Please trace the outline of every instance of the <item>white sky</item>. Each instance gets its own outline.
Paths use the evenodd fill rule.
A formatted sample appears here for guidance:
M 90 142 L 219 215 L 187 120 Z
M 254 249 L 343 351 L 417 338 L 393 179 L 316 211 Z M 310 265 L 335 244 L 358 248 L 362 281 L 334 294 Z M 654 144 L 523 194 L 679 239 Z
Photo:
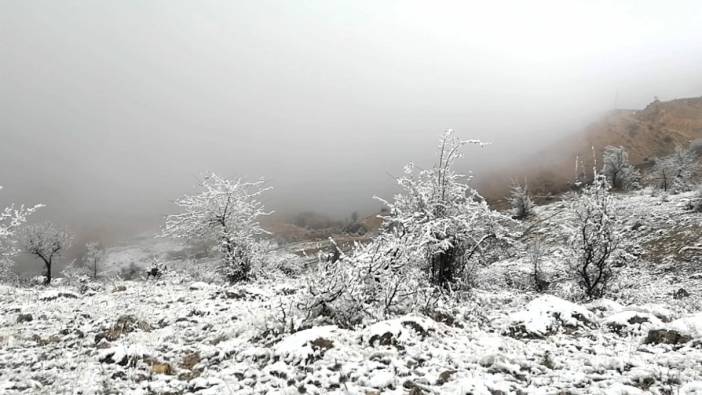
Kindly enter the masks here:
M 46 216 L 73 226 L 96 225 L 108 227 L 122 221 L 156 222 L 172 209 L 168 201 L 192 189 L 197 175 L 206 172 L 269 178 L 277 189 L 269 195 L 269 205 L 276 210 L 309 209 L 345 215 L 358 208 L 377 208 L 370 195 L 387 194 L 393 184 L 386 172 L 397 174 L 407 160 L 430 165 L 434 143 L 444 128 L 454 128 L 462 136 L 493 141 L 494 145 L 467 158 L 465 166 L 477 169 L 532 151 L 565 133 L 573 133 L 612 107 L 641 108 L 658 95 L 661 99 L 702 95 L 702 2 L 698 1 L 273 1 L 64 1 L 0 0 L 0 184 L 5 186 L 0 199 L 47 203 Z

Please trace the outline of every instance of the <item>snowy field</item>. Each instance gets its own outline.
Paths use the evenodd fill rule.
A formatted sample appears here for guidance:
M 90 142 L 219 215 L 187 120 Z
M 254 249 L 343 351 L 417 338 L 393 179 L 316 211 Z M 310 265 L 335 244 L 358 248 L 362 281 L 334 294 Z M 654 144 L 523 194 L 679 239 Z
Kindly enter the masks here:
M 282 307 L 292 304 L 305 287 L 304 275 L 293 279 L 273 274 L 236 286 L 196 281 L 174 270 L 159 280 L 127 281 L 26 288 L 0 287 L 0 393 L 207 394 L 327 394 L 569 394 L 592 393 L 615 394 L 702 394 L 702 260 L 679 249 L 700 242 L 701 217 L 682 208 L 689 195 L 672 196 L 669 202 L 641 193 L 618 200 L 618 206 L 640 247 L 635 261 L 619 269 L 609 298 L 590 303 L 569 303 L 568 279 L 563 273 L 558 225 L 562 202 L 539 208 L 533 225 L 544 241 L 544 263 L 552 283 L 549 294 L 536 294 L 521 285 L 529 275 L 528 259 L 517 256 L 481 269 L 474 292 L 432 317 L 416 313 L 362 325 L 352 330 L 326 325 L 280 336 L 274 329 Z

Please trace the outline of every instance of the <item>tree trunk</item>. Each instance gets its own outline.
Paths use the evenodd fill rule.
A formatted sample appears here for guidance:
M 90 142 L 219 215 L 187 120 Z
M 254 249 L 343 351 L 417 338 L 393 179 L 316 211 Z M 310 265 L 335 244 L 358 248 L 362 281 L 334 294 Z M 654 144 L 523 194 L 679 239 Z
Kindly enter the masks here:
M 45 264 L 46 272 L 44 283 L 44 285 L 50 285 L 52 278 L 51 267 L 52 263 L 51 260 L 47 260 L 43 258 Z
M 455 280 L 456 264 L 456 248 L 452 247 L 445 251 L 438 253 L 431 258 L 432 262 L 432 281 L 436 284 L 444 287 Z

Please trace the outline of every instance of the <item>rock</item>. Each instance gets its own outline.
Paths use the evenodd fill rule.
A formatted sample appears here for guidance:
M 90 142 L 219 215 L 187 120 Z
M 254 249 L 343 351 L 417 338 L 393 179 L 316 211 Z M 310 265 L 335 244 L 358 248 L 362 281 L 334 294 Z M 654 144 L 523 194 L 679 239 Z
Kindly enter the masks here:
M 112 293 L 124 292 L 127 289 L 125 285 L 117 285 L 119 286 L 115 286 L 112 290 Z
M 330 349 L 334 347 L 334 342 L 330 340 L 320 337 L 310 342 L 310 344 L 315 351 L 320 350 L 323 352 Z
M 196 378 L 189 381 L 189 387 L 191 391 L 195 392 L 209 388 L 213 386 L 214 384 L 209 382 L 207 379 L 203 378 Z
M 98 354 L 98 361 L 104 363 L 115 363 L 124 366 L 128 365 L 131 366 L 135 366 L 137 361 L 149 355 L 149 350 L 138 344 L 133 344 L 128 346 L 121 345 L 102 350 Z
M 586 305 L 587 309 L 593 312 L 605 314 L 606 313 L 612 313 L 621 311 L 625 308 L 622 305 L 614 301 L 607 299 L 599 299 Z
M 662 321 L 652 314 L 635 311 L 623 311 L 609 316 L 602 322 L 606 327 L 613 332 L 619 335 L 632 334 L 638 334 L 646 330 L 653 328 L 658 328 L 663 325 Z
M 689 342 L 692 338 L 678 332 L 674 330 L 660 329 L 654 329 L 649 331 L 647 336 L 645 340 L 644 339 L 644 344 L 683 344 Z
M 401 323 L 403 327 L 410 328 L 420 335 L 422 339 L 424 339 L 428 336 L 429 332 L 422 327 L 422 325 L 421 325 L 415 321 L 409 320 L 405 321 L 402 321 Z
M 99 343 L 103 339 L 110 341 L 114 341 L 124 334 L 132 332 L 138 329 L 149 333 L 152 329 L 151 325 L 145 321 L 139 320 L 132 315 L 123 315 L 118 318 L 116 323 L 111 327 L 95 336 L 95 344 Z
M 334 347 L 334 343 L 331 339 L 338 335 L 339 329 L 335 326 L 321 326 L 300 331 L 290 335 L 283 339 L 274 346 L 274 354 L 283 358 L 287 361 L 297 361 L 307 363 L 314 361 L 323 357 L 326 351 Z
M 653 314 L 655 316 L 664 322 L 671 322 L 677 314 L 669 308 L 663 305 L 659 304 L 646 304 L 644 305 L 637 305 L 629 306 L 628 309 L 630 310 Z
M 156 362 L 151 365 L 151 372 L 157 374 L 171 375 L 173 374 L 173 370 L 170 364 L 166 363 L 165 363 Z
M 440 311 L 435 311 L 431 313 L 430 317 L 437 322 L 445 324 L 449 326 L 454 326 L 459 328 L 463 328 L 463 325 L 455 319 L 455 318 L 452 314 Z
M 369 341 L 369 345 L 374 346 L 396 346 L 398 343 L 397 339 L 392 332 L 386 332 L 382 334 L 376 334 L 370 337 Z
M 190 290 L 203 290 L 209 288 L 209 284 L 208 284 L 204 282 L 193 282 L 189 287 Z
M 194 366 L 198 364 L 201 360 L 200 354 L 197 352 L 191 352 L 187 354 L 182 358 L 180 365 L 181 368 L 189 370 L 193 370 Z
M 45 292 L 44 292 L 40 298 L 41 301 L 52 301 L 61 298 L 77 299 L 78 295 L 74 293 L 67 291 L 62 291 L 50 290 Z
M 375 370 L 367 382 L 367 386 L 378 389 L 382 389 L 393 386 L 395 379 L 395 375 L 393 372 L 386 370 Z
M 403 388 L 409 390 L 409 394 L 416 395 L 420 395 L 424 394 L 424 391 L 422 387 L 418 384 L 410 380 L 406 380 L 403 384 Z
M 673 298 L 679 300 L 690 296 L 690 293 L 683 288 L 681 288 L 679 289 L 673 293 Z
M 597 327 L 594 314 L 584 307 L 550 295 L 544 295 L 527 303 L 524 310 L 511 315 L 507 326 L 506 335 L 516 338 L 541 338 L 558 332 L 564 329 L 569 330 L 575 330 L 583 328 L 592 328 Z
M 33 318 L 32 314 L 27 313 L 25 314 L 19 314 L 17 318 L 17 323 L 30 322 L 34 319 Z
M 667 325 L 667 329 L 673 330 L 691 338 L 702 338 L 702 311 L 694 315 L 683 317 L 672 322 Z
M 403 342 L 415 342 L 418 335 L 421 341 L 435 331 L 436 322 L 421 316 L 406 316 L 401 318 L 377 322 L 364 329 L 362 337 L 369 345 L 392 346 L 400 348 Z
M 436 385 L 443 385 L 447 383 L 451 380 L 452 376 L 457 372 L 454 370 L 449 370 L 442 372 L 437 380 Z

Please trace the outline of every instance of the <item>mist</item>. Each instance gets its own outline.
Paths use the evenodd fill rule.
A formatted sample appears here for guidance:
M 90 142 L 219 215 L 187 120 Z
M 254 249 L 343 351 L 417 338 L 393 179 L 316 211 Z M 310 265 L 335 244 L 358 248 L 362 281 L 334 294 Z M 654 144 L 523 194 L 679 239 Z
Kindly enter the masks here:
M 479 138 L 494 144 L 482 149 L 470 147 L 460 166 L 478 173 L 494 166 L 516 162 L 568 133 L 574 133 L 611 108 L 641 108 L 658 96 L 661 100 L 702 94 L 702 3 L 683 0 L 670 4 L 653 1 L 587 2 L 549 1 L 528 2 L 300 1 L 168 1 L 139 2 L 0 1 L 0 182 L 0 203 L 47 204 L 32 220 L 50 220 L 68 227 L 84 239 L 101 239 L 108 243 L 158 229 L 164 215 L 173 212 L 172 200 L 192 191 L 201 176 L 211 171 L 228 177 L 265 178 L 274 189 L 263 198 L 269 208 L 285 214 L 307 209 L 345 218 L 354 209 L 369 214 L 381 207 L 371 197 L 393 193 L 393 178 L 409 160 L 425 166 L 431 165 L 437 139 L 446 127 L 466 138 Z

